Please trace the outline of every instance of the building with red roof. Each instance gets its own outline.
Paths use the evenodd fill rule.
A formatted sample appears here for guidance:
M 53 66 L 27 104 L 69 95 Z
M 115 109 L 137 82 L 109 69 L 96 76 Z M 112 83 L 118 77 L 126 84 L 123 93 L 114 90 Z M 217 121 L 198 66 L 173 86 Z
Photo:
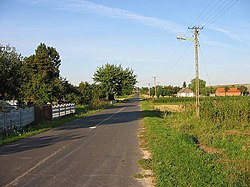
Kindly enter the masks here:
M 227 90 L 224 88 L 217 88 L 216 91 L 215 95 L 218 96 L 239 96 L 241 95 L 241 91 L 237 88 L 230 88 Z

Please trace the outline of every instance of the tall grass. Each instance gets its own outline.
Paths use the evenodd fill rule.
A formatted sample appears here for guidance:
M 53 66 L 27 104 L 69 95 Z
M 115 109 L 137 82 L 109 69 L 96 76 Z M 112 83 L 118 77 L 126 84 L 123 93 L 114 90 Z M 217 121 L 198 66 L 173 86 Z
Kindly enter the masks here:
M 204 97 L 200 98 L 200 111 L 201 119 L 213 122 L 215 124 L 220 124 L 224 126 L 229 126 L 233 127 L 238 126 L 243 126 L 250 122 L 250 97 L 240 96 L 242 97 Z M 163 98 L 155 99 L 152 103 L 171 104 L 177 104 L 182 105 L 185 112 L 186 112 L 186 116 L 195 115 L 195 98 L 181 97 L 170 97 L 168 98 Z
M 143 119 L 146 130 L 144 135 L 147 145 L 153 156 L 149 165 L 154 172 L 156 179 L 157 186 L 250 186 L 250 149 L 248 148 L 250 140 L 249 131 L 250 133 L 250 123 L 249 119 L 250 113 L 250 97 L 215 97 L 211 98 L 201 98 L 201 118 L 198 120 L 195 115 L 195 104 L 188 99 L 184 103 L 184 99 L 174 98 L 160 98 L 166 103 L 173 103 L 187 106 L 182 112 L 160 112 L 153 109 L 155 104 L 160 104 L 159 100 L 142 102 L 142 106 L 144 117 Z M 151 115 L 147 114 L 151 111 Z M 236 129 L 238 131 L 231 131 Z
M 195 97 L 164 97 L 155 99 L 154 100 L 153 102 L 156 103 L 164 103 L 173 104 L 177 104 L 186 103 L 195 102 Z
M 220 124 L 224 126 L 229 126 L 233 127 L 238 126 L 243 126 L 248 123 L 250 122 L 250 97 L 219 97 L 217 98 L 207 98 L 202 100 L 201 103 L 201 119 L 208 120 L 214 123 L 215 124 Z

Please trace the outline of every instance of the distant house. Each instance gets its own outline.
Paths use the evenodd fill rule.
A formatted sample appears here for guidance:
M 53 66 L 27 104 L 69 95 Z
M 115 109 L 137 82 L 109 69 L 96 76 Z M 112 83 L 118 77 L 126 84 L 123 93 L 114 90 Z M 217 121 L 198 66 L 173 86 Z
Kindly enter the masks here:
M 241 95 L 241 91 L 237 88 L 230 88 L 227 90 L 224 89 L 226 88 L 217 88 L 216 91 L 215 95 L 218 96 L 239 96 Z
M 226 93 L 225 88 L 217 88 L 215 94 L 217 96 L 226 96 Z
M 177 93 L 177 97 L 194 97 L 194 93 L 191 89 L 187 88 L 183 88 Z

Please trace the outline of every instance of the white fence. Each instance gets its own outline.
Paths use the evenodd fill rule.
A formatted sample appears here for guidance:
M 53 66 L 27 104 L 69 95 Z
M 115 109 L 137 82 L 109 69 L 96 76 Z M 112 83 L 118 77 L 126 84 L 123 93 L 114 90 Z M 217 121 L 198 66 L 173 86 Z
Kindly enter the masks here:
M 71 104 L 56 105 L 52 106 L 52 118 L 55 118 L 70 114 L 75 113 L 76 107 L 76 105 L 74 104 L 69 103 Z
M 16 110 L 14 109 L 9 112 L 0 112 L 0 126 L 1 130 L 5 130 L 6 129 L 14 127 L 12 126 L 19 127 L 23 127 L 29 124 L 35 120 L 34 107 L 30 107 L 32 108 L 20 109 Z

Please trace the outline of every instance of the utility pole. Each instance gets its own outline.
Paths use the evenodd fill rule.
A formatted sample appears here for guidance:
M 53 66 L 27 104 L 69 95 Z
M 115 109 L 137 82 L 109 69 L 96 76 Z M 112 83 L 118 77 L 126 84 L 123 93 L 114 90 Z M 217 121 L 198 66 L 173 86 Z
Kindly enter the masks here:
M 150 83 L 148 84 L 149 86 L 149 98 L 151 98 L 150 87 Z
M 188 27 L 188 29 L 193 29 L 194 31 L 194 37 L 195 53 L 195 64 L 196 80 L 196 114 L 199 119 L 200 116 L 200 108 L 199 91 L 199 74 L 198 57 L 198 48 L 199 44 L 198 40 L 199 30 L 202 29 L 203 29 L 203 27 L 199 27 L 196 26 L 192 27 Z
M 152 77 L 154 78 L 155 91 L 155 97 L 157 92 L 156 85 L 156 77 Z

